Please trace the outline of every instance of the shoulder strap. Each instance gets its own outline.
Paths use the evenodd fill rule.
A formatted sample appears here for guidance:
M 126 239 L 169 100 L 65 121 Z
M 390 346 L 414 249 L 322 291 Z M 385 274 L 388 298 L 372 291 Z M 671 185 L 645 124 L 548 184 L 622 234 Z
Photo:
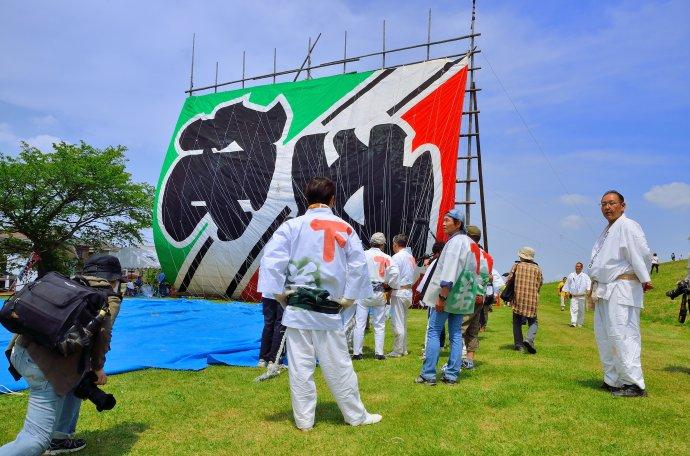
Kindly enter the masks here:
M 438 263 L 438 257 L 434 262 L 434 263 L 425 283 L 421 291 L 420 292 L 421 298 L 422 300 L 432 279 L 435 272 L 436 267 Z

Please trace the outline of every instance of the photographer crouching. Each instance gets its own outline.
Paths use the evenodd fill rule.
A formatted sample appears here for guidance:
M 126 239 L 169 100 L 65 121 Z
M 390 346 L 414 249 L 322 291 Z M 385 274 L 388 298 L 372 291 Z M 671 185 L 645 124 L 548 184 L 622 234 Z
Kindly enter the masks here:
M 29 386 L 29 401 L 24 425 L 14 441 L 0 447 L 0 456 L 55 454 L 76 452 L 84 448 L 87 443 L 82 439 L 74 439 L 82 398 L 88 398 L 95 403 L 99 411 L 113 408 L 115 404 L 114 396 L 101 392 L 96 385 L 106 385 L 107 377 L 104 372 L 105 356 L 110 349 L 113 324 L 119 312 L 122 297 L 119 293 L 120 283 L 123 279 L 119 259 L 109 255 L 95 255 L 88 259 L 82 272 L 73 281 L 102 293 L 103 308 L 90 323 L 74 332 L 89 340 L 68 339 L 65 343 L 71 346 L 64 350 L 51 349 L 26 334 L 16 335 L 12 340 L 6 352 L 10 361 L 10 370 L 15 378 L 24 377 Z

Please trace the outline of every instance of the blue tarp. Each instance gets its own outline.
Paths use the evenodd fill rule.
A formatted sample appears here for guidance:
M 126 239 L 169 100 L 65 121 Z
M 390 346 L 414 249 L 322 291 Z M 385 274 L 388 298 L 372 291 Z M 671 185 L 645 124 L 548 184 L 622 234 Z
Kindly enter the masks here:
M 234 302 L 230 303 L 215 303 L 206 300 L 125 298 L 114 327 L 111 349 L 107 356 L 106 373 L 113 374 L 149 368 L 159 368 L 181 370 L 200 370 L 211 364 L 223 364 L 239 366 L 254 366 L 258 361 L 261 333 L 263 326 L 263 319 L 260 305 Z M 8 362 L 3 353 L 0 360 L 0 385 L 15 391 L 27 387 L 23 379 L 16 383 L 7 370 Z M 0 348 L 3 352 L 12 336 L 0 325 Z

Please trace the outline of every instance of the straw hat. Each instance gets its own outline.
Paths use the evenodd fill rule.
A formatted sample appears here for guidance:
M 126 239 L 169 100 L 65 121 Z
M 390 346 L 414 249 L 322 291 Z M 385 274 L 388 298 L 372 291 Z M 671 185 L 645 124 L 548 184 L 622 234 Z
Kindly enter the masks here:
M 535 251 L 533 248 L 529 247 L 525 246 L 527 247 L 523 247 L 518 251 L 518 255 L 521 259 L 533 261 L 535 256 Z

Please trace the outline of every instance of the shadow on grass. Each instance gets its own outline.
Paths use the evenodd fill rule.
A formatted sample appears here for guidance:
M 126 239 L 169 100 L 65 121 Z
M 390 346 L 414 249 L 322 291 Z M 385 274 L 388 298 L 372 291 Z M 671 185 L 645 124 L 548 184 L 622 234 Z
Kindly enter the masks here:
M 690 375 L 690 368 L 682 366 L 674 365 L 670 365 L 662 369 L 665 371 L 675 373 L 684 373 Z
M 87 443 L 86 450 L 84 454 L 97 455 L 127 454 L 139 439 L 139 436 L 149 428 L 149 425 L 141 422 L 133 422 L 130 421 L 119 423 L 111 428 L 87 431 L 79 431 L 77 437 L 85 439 Z
M 577 380 L 577 383 L 582 387 L 595 390 L 604 391 L 601 387 L 602 383 L 602 381 L 598 379 L 593 379 L 589 378 L 591 379 L 585 379 Z
M 506 344 L 499 346 L 499 349 L 502 350 L 516 351 L 515 349 L 515 345 L 511 343 L 512 344 Z
M 335 402 L 319 402 L 316 407 L 315 420 L 315 425 L 322 423 L 345 424 L 342 413 Z M 266 416 L 266 420 L 274 422 L 286 422 L 294 426 L 292 409 L 287 409 L 273 414 L 272 414 Z

